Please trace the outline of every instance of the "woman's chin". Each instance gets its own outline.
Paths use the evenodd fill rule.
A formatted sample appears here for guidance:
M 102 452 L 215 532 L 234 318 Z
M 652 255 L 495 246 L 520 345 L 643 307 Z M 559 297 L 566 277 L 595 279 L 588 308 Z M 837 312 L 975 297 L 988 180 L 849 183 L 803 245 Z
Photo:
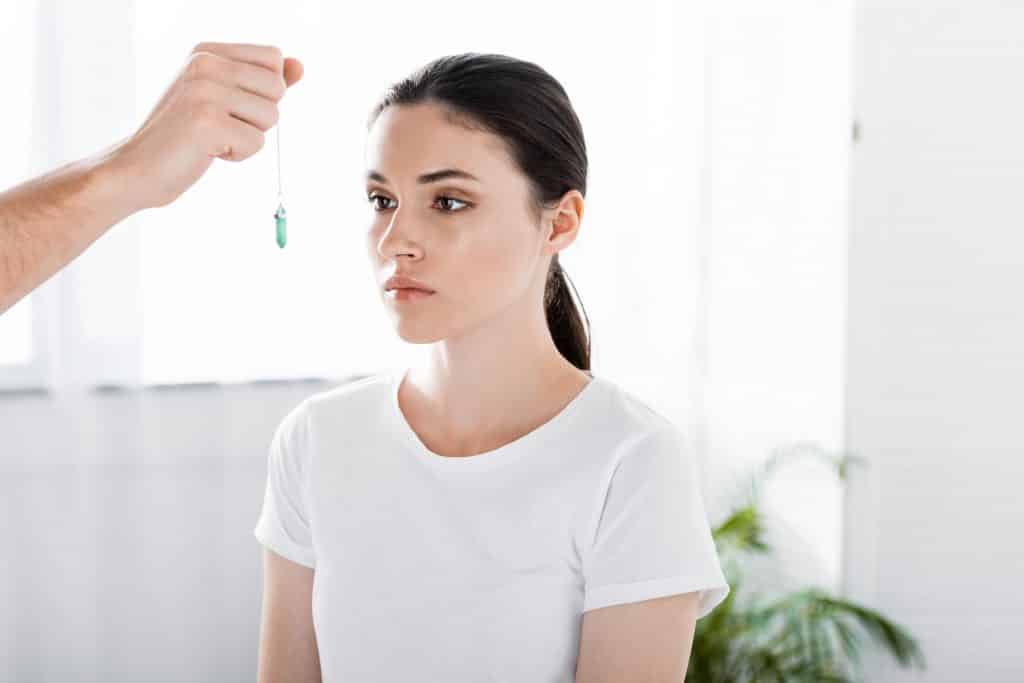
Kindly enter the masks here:
M 433 343 L 445 337 L 435 329 L 429 329 L 424 326 L 415 324 L 399 319 L 396 326 L 396 332 L 403 341 L 413 344 L 424 344 Z

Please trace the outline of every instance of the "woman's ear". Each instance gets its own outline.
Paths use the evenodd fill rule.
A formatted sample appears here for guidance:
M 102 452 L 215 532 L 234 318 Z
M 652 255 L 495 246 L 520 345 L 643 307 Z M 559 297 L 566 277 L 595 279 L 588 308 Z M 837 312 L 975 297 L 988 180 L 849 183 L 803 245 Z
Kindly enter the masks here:
M 558 243 L 562 249 L 572 243 L 576 238 L 583 213 L 584 205 L 584 198 L 578 190 L 570 190 L 564 195 L 559 204 L 553 211 L 551 220 L 552 226 L 550 240 Z

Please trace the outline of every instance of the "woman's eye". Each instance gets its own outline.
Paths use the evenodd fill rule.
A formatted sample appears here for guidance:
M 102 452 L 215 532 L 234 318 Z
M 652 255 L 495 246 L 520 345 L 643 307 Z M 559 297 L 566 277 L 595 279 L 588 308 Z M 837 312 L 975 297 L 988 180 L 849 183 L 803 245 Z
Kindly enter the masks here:
M 372 204 L 375 211 L 380 211 L 382 207 L 376 203 L 376 200 L 381 199 L 387 200 L 388 198 L 381 195 L 375 195 L 377 194 L 368 196 L 368 201 Z
M 377 200 L 385 200 L 388 198 L 378 195 L 372 195 L 366 199 L 369 203 L 373 205 L 375 211 L 379 211 L 382 209 L 378 203 L 377 205 Z
M 436 199 L 441 200 L 446 200 L 450 202 L 455 202 L 463 204 L 468 206 L 468 203 L 457 199 L 453 197 L 444 196 L 440 196 Z M 443 212 L 450 213 L 456 213 L 464 209 L 457 209 L 453 211 L 446 210 Z
M 380 211 L 389 207 L 383 207 L 375 202 L 380 199 L 387 201 L 391 201 L 389 198 L 382 195 L 374 194 L 369 196 L 368 197 L 368 201 L 372 204 L 375 211 Z M 469 203 L 462 200 L 457 199 L 453 197 L 441 195 L 436 198 L 437 201 L 444 201 L 449 202 L 448 206 L 450 206 L 450 202 L 455 202 L 469 207 Z M 466 207 L 452 210 L 447 208 L 441 209 L 441 213 L 456 213 L 463 210 Z

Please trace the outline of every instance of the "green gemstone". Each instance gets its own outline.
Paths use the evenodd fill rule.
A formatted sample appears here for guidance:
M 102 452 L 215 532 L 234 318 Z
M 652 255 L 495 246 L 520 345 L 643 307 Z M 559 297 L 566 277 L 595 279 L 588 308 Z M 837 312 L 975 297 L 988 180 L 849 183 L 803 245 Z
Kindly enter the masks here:
M 276 242 L 281 249 L 285 246 L 287 237 L 286 231 L 287 225 L 287 221 L 286 212 L 283 206 L 279 206 L 278 210 L 274 214 L 276 226 Z

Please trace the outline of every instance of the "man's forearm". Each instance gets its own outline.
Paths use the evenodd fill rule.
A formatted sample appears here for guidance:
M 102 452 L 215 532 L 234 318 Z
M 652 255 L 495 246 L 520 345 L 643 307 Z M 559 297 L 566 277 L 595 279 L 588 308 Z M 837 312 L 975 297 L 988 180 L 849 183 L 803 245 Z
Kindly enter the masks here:
M 116 145 L 93 156 L 70 163 L 44 175 L 30 180 L 0 194 L 0 315 L 79 255 L 111 227 L 137 210 L 130 200 L 130 190 L 117 175 L 113 161 Z

